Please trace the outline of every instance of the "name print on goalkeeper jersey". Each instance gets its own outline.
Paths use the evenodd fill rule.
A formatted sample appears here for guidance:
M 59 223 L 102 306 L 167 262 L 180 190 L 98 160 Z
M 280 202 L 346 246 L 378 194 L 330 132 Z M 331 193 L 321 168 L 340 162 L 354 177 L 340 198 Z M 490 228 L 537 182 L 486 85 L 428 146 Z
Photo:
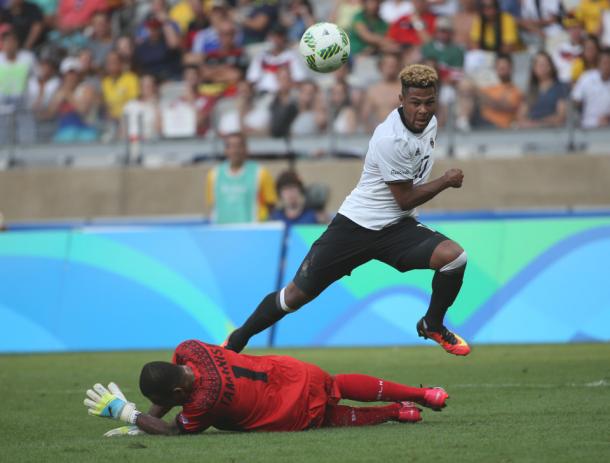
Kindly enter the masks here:
M 278 430 L 285 431 L 306 429 L 317 416 L 310 411 L 311 391 L 310 393 L 311 368 L 295 359 L 282 356 L 269 356 L 261 357 L 238 354 L 224 348 L 193 340 L 182 342 L 176 349 L 172 360 L 174 364 L 190 366 L 195 376 L 194 390 L 177 418 L 178 425 L 183 431 L 191 433 L 200 432 L 211 426 L 225 430 Z

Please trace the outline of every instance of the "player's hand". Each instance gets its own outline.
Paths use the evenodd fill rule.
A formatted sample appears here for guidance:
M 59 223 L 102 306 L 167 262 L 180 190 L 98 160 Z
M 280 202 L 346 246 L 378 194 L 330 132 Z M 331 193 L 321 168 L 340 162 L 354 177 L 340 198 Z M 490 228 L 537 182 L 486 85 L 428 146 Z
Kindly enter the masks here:
M 110 430 L 104 433 L 104 437 L 130 436 L 134 436 L 146 434 L 147 433 L 133 425 L 128 426 L 123 426 L 116 428 Z
M 111 383 L 108 387 L 114 390 L 118 390 L 119 394 L 122 398 L 114 394 L 97 382 L 92 388 L 86 391 L 87 397 L 84 401 L 84 405 L 88 408 L 89 415 L 118 419 L 131 424 L 135 424 L 139 412 L 135 409 L 135 405 L 126 401 L 125 397 L 115 384 Z
M 462 186 L 464 175 L 461 169 L 453 168 L 445 171 L 444 177 L 446 182 L 449 187 L 458 188 Z

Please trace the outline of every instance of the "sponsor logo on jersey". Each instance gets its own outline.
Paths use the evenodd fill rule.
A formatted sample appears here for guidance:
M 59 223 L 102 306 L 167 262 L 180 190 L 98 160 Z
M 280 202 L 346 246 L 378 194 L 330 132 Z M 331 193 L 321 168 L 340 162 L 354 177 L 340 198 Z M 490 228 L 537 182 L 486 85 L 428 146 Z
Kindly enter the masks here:
M 421 155 L 421 152 L 419 148 L 417 148 L 416 151 L 415 155 L 416 157 Z
M 392 175 L 408 175 L 408 174 L 407 170 L 402 170 L 402 171 L 394 169 L 392 169 L 390 173 Z

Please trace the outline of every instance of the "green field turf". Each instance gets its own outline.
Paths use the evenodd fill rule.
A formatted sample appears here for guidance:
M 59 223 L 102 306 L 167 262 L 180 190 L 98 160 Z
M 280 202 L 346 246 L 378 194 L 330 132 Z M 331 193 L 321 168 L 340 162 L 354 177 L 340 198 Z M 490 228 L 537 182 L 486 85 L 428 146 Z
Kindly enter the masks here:
M 140 365 L 152 359 L 169 359 L 170 352 L 138 352 L 0 356 L 0 390 L 3 408 L 0 417 L 0 462 L 63 462 L 67 461 L 116 463 L 133 461 L 154 462 L 358 462 L 519 462 L 523 461 L 582 462 L 610 462 L 610 343 L 549 346 L 478 346 L 468 358 L 448 356 L 438 348 L 318 349 L 280 351 L 321 366 L 332 373 L 366 373 L 415 385 L 420 383 L 445 386 L 451 396 L 448 407 L 441 413 L 424 410 L 424 421 L 416 424 L 389 424 L 363 428 L 326 429 L 297 433 L 229 433 L 209 431 L 202 435 L 172 438 L 151 436 L 103 438 L 102 433 L 120 423 L 88 416 L 83 405 L 84 391 L 94 383 L 116 381 L 130 399 L 144 409 L 148 406 L 136 388 Z

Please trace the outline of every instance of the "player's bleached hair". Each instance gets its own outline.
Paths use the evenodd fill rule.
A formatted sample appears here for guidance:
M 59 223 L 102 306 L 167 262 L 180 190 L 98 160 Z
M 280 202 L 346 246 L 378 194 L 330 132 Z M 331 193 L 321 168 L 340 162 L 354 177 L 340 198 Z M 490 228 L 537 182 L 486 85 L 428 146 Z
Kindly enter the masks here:
M 140 389 L 143 395 L 149 398 L 153 397 L 166 399 L 171 397 L 175 388 L 179 387 L 181 379 L 181 370 L 179 366 L 172 363 L 159 361 L 155 361 L 146 364 L 142 369 L 140 376 L 139 383 Z
M 428 88 L 433 87 L 438 90 L 438 74 L 432 67 L 420 64 L 413 64 L 407 66 L 400 72 L 399 77 L 401 82 L 403 94 L 406 94 L 409 88 Z

